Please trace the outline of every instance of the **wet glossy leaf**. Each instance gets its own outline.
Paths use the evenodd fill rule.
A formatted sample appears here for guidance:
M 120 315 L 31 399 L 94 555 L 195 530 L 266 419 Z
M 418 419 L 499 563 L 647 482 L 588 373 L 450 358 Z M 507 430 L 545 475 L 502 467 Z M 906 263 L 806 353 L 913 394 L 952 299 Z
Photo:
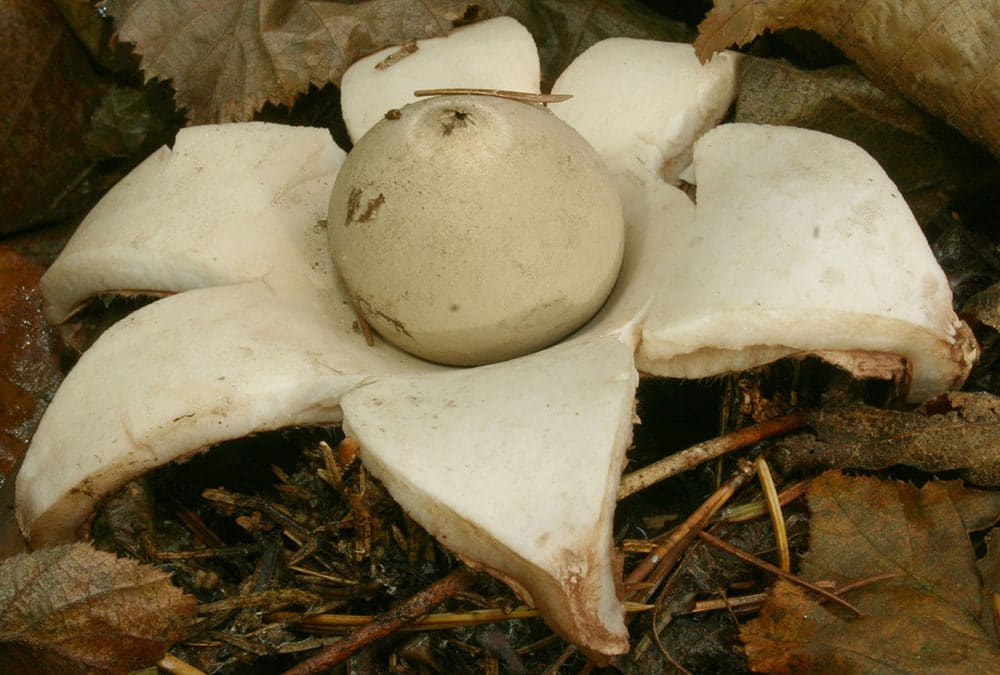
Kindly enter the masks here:
M 759 617 L 747 623 L 741 632 L 752 669 L 764 672 L 935 672 L 948 673 L 991 672 L 1000 656 L 1000 648 L 978 622 L 981 600 L 973 550 L 955 497 L 961 497 L 962 488 L 956 484 L 928 483 L 922 490 L 906 483 L 882 481 L 872 477 L 853 478 L 830 472 L 812 482 L 808 501 L 812 513 L 810 547 L 801 562 L 801 575 L 808 579 L 848 582 L 892 571 L 896 577 L 847 592 L 844 597 L 864 613 L 860 618 L 819 603 L 817 599 L 783 581 L 775 586 Z
M 45 268 L 0 245 L 0 487 L 20 460 L 41 414 L 62 378 L 58 363 L 57 341 L 41 314 L 41 296 L 36 285 Z
M 986 393 L 953 392 L 928 402 L 915 413 L 858 406 L 817 412 L 809 416 L 809 424 L 816 433 L 800 435 L 784 440 L 773 459 L 784 470 L 806 470 L 820 468 L 860 468 L 876 470 L 902 464 L 930 472 L 957 470 L 974 484 L 1000 486 L 1000 455 L 996 452 L 1000 443 L 1000 398 Z
M 151 665 L 161 658 L 166 648 L 180 637 L 194 611 L 195 600 L 172 585 L 168 575 L 151 567 L 105 553 L 84 544 L 74 544 L 11 557 L 0 564 L 0 673 L 31 672 L 60 673 L 98 672 L 123 673 Z
M 969 137 L 987 146 L 995 156 L 1000 157 L 1000 84 L 1000 6 L 990 2 L 959 2 L 955 0 L 911 0 L 902 4 L 896 0 L 830 0 L 822 3 L 797 0 L 715 0 L 714 6 L 699 27 L 700 34 L 695 44 L 703 59 L 715 51 L 747 43 L 765 31 L 795 28 L 811 29 L 838 47 L 871 79 L 883 86 L 892 86 Z

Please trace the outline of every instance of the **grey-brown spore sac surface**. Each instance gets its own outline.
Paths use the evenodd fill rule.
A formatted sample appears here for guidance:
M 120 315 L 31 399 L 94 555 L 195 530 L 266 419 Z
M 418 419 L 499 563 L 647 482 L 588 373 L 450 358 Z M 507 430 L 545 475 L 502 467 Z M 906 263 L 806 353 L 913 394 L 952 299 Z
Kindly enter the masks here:
M 620 201 L 602 160 L 580 135 L 542 106 L 481 95 L 451 95 L 425 99 L 399 109 L 399 116 L 382 120 L 360 139 L 339 172 L 330 201 L 329 236 L 333 260 L 351 296 L 364 298 L 363 318 L 387 341 L 421 358 L 452 365 L 479 365 L 513 358 L 549 346 L 581 326 L 601 307 L 617 280 L 624 248 L 624 225 Z

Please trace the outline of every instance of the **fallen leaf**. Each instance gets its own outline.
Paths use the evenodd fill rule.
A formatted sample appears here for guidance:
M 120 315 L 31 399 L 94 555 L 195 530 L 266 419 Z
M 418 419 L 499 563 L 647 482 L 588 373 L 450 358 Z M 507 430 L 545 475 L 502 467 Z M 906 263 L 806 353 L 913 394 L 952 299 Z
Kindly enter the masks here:
M 979 580 L 975 570 L 975 559 L 963 514 L 967 509 L 959 505 L 962 499 L 979 491 L 962 488 L 959 482 L 930 481 L 921 489 L 900 481 L 884 481 L 874 477 L 850 477 L 829 471 L 811 483 L 807 496 L 812 516 L 810 523 L 810 546 L 800 565 L 800 573 L 809 580 L 828 579 L 840 583 L 886 572 L 896 572 L 899 577 L 858 593 L 858 597 L 877 595 L 890 586 L 921 589 L 937 596 L 940 602 L 957 605 L 969 615 L 977 615 L 979 607 Z M 994 504 L 993 519 L 1000 513 L 1000 504 Z
M 1000 332 L 1000 283 L 995 283 L 972 296 L 963 306 L 963 313 L 973 316 L 978 320 L 996 330 Z
M 25 450 L 41 414 L 62 379 L 59 363 L 58 342 L 42 315 L 38 281 L 45 268 L 0 245 L 0 488 L 4 485 Z
M 922 490 L 903 482 L 887 482 L 872 477 L 850 478 L 831 471 L 816 479 L 810 486 L 808 500 L 812 512 L 810 548 L 801 561 L 800 574 L 811 581 L 832 580 L 842 583 L 893 571 L 898 576 L 845 593 L 844 597 L 864 613 L 858 618 L 824 604 L 783 580 L 772 589 L 759 617 L 744 625 L 741 632 L 751 668 L 763 672 L 936 672 L 947 673 L 994 672 L 1000 649 L 978 622 L 981 599 L 973 549 L 954 499 L 963 489 L 956 484 L 928 483 Z
M 851 622 L 808 596 L 806 592 L 788 582 L 780 581 L 771 592 L 758 618 L 745 625 L 741 632 L 751 669 L 758 672 L 777 673 L 805 672 L 844 675 L 855 673 L 952 673 L 959 675 L 994 672 L 1000 652 L 975 621 L 953 607 L 933 603 L 933 599 L 919 592 L 887 591 L 878 602 L 862 603 L 851 599 L 866 615 Z
M 119 40 L 134 42 L 146 77 L 172 81 L 179 107 L 184 107 L 191 123 L 246 121 L 267 102 L 288 105 L 312 84 L 338 83 L 342 73 L 354 60 L 392 44 L 447 34 L 455 23 L 462 21 L 475 4 L 461 0 L 427 0 L 423 2 L 401 2 L 397 0 L 371 0 L 363 3 L 296 0 L 262 3 L 257 0 L 211 0 L 194 4 L 185 0 L 105 0 L 101 6 L 115 17 Z
M 679 40 L 693 38 L 693 33 L 683 24 L 666 19 L 633 0 L 618 1 L 598 0 L 584 4 L 563 0 L 493 0 L 479 3 L 460 0 L 337 2 L 294 0 L 264 4 L 254 0 L 214 0 L 197 4 L 178 0 L 104 0 L 101 6 L 115 17 L 119 39 L 135 43 L 146 78 L 169 80 L 176 91 L 176 99 L 192 123 L 249 120 L 266 103 L 289 105 L 312 85 L 337 84 L 347 67 L 360 58 L 383 48 L 411 40 L 445 35 L 456 25 L 503 15 L 515 17 L 531 31 L 540 49 L 544 77 L 550 84 L 573 58 L 601 38 L 616 36 Z
M 537 45 L 542 68 L 543 90 L 548 90 L 573 59 L 595 43 L 609 37 L 624 37 L 668 41 L 691 42 L 696 34 L 684 23 L 668 19 L 633 0 L 591 0 L 585 3 L 574 0 L 502 0 L 495 3 L 498 12 L 515 18 L 530 31 Z
M 852 66 L 802 70 L 784 61 L 747 57 L 741 60 L 738 95 L 734 121 L 802 127 L 825 132 L 857 143 L 876 159 L 896 184 L 925 231 L 951 223 L 954 205 L 966 196 L 996 184 L 1000 176 L 996 163 L 990 155 L 929 114 L 912 104 L 894 90 L 882 90 Z
M 1000 157 L 1000 83 L 1000 5 L 988 2 L 965 3 L 952 0 L 911 0 L 903 4 L 895 0 L 831 0 L 821 3 L 798 0 L 717 0 L 701 24 L 695 45 L 701 59 L 734 45 L 745 45 L 762 32 L 794 28 L 811 29 L 843 51 L 870 78 L 882 86 L 892 86 L 975 141 L 983 143 L 996 157 Z
M 808 422 L 814 434 L 801 434 L 784 439 L 771 459 L 783 471 L 812 470 L 818 468 L 859 468 L 877 471 L 901 463 L 927 472 L 956 471 L 972 483 L 989 486 L 1000 486 L 1000 455 L 996 452 L 1000 439 L 1000 398 L 984 392 L 952 392 L 927 402 L 914 413 L 860 406 L 816 412 L 809 415 Z
M 86 544 L 73 544 L 15 556 L 0 563 L 0 673 L 68 673 L 91 672 L 123 673 L 153 665 L 184 632 L 195 609 L 195 600 L 172 585 L 168 575 L 149 566 L 99 551 Z
M 133 82 L 136 68 L 136 64 L 129 51 L 128 46 L 115 40 L 113 23 L 102 12 L 98 11 L 93 0 L 48 0 L 56 6 L 78 42 L 84 47 L 91 59 L 100 69 L 124 76 Z
M 0 90 L 0 188 L 0 234 L 11 233 L 73 212 L 77 207 L 67 196 L 92 162 L 80 143 L 85 129 L 87 106 L 104 88 L 91 68 L 86 54 L 66 27 L 59 13 L 51 3 L 34 0 L 6 0 L 0 4 L 0 61 L 3 65 L 4 85 Z
M 961 308 L 961 314 L 974 316 L 978 319 L 988 323 L 981 314 L 984 307 L 978 303 L 970 306 L 973 296 L 1000 280 L 1000 252 L 994 245 L 991 237 L 983 232 L 974 230 L 961 223 L 956 223 L 934 241 L 933 248 L 934 254 L 946 275 L 952 288 L 955 306 Z M 984 190 L 981 194 L 992 194 L 995 190 Z M 988 296 L 980 300 L 988 301 Z
M 994 529 L 986 538 L 986 554 L 975 563 L 983 583 L 982 592 L 983 598 L 980 622 L 994 639 L 998 639 L 998 631 L 1000 631 L 1000 591 L 1000 542 L 997 538 L 998 530 Z
M 174 108 L 168 88 L 151 83 L 141 88 L 114 85 L 97 105 L 90 119 L 90 124 L 84 139 L 88 151 L 95 157 L 120 157 L 127 158 L 146 157 L 162 145 L 172 145 L 176 132 L 183 124 L 183 120 Z
M 994 525 L 1000 518 L 1000 491 L 971 489 L 965 486 L 961 480 L 937 481 L 939 486 L 948 492 L 948 496 L 961 520 L 966 531 L 970 533 L 984 530 Z
M 5 246 L 0 246 L 0 558 L 23 551 L 26 546 L 14 519 L 14 475 L 27 449 L 29 440 L 46 406 L 62 379 L 59 363 L 58 341 L 42 315 L 38 281 L 45 267 Z

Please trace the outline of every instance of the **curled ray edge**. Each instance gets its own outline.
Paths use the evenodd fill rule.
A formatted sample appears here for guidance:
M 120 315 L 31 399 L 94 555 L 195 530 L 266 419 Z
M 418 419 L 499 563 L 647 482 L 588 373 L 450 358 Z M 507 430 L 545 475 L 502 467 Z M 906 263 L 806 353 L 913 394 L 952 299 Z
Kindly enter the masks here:
M 72 539 L 103 494 L 152 467 L 197 453 L 220 441 L 283 426 L 341 423 L 362 441 L 362 459 L 410 514 L 461 557 L 492 572 L 537 603 L 545 619 L 563 636 L 598 657 L 628 650 L 611 567 L 610 521 L 622 458 L 630 436 L 636 369 L 656 375 L 702 377 L 783 357 L 816 353 L 858 374 L 885 376 L 869 355 L 874 350 L 905 356 L 913 374 L 914 398 L 960 384 L 975 356 L 975 344 L 950 307 L 950 292 L 911 214 L 890 204 L 899 194 L 870 157 L 854 145 L 813 132 L 731 124 L 708 133 L 694 150 L 699 206 L 659 178 L 649 165 L 621 162 L 636 147 L 630 134 L 604 157 L 622 168 L 616 177 L 627 222 L 626 258 L 618 283 L 603 310 L 583 329 L 555 347 L 509 362 L 459 371 L 429 364 L 379 342 L 370 349 L 353 325 L 354 316 L 329 261 L 321 222 L 329 188 L 343 155 L 324 131 L 251 124 L 184 129 L 173 148 L 147 161 L 148 185 L 127 178 L 104 199 L 135 209 L 124 220 L 99 204 L 43 281 L 49 319 L 61 321 L 90 294 L 138 287 L 176 292 L 114 325 L 81 359 L 53 400 L 32 443 L 17 485 L 18 521 L 35 546 Z M 518 471 L 544 458 L 553 472 L 561 465 L 585 504 L 586 527 L 561 558 L 534 540 L 519 539 L 475 510 L 486 505 L 440 490 L 475 474 L 478 444 L 455 436 L 454 427 L 468 428 L 468 414 L 450 391 L 480 402 L 471 412 L 506 411 L 505 424 L 482 424 L 499 448 L 516 436 L 524 455 L 509 455 L 514 504 L 530 493 Z M 852 248 L 836 241 L 865 230 L 891 230 L 880 246 L 861 246 L 854 264 L 864 275 L 901 259 L 918 262 L 919 283 L 891 297 L 895 312 L 851 311 L 841 296 L 859 288 L 822 266 Z M 832 204 L 858 204 L 852 192 L 872 197 L 852 216 L 854 229 L 829 223 L 804 222 L 766 198 L 811 174 L 833 191 Z M 379 412 L 392 410 L 398 420 L 422 416 L 412 399 L 434 407 L 438 422 L 425 430 L 419 454 L 395 441 Z M 203 182 L 217 158 L 243 152 L 250 168 L 269 167 L 256 181 L 266 196 L 248 195 L 233 176 Z M 552 424 L 583 417 L 603 425 L 603 432 L 573 443 L 552 444 L 539 420 Z M 788 299 L 788 267 L 773 265 L 776 245 L 791 232 L 784 256 L 795 253 L 821 272 L 794 279 L 800 303 Z M 729 200 L 738 205 L 741 219 L 763 218 L 765 246 L 747 247 L 741 231 L 715 211 Z M 768 148 L 788 163 L 799 143 L 811 153 L 832 143 L 840 161 L 788 166 L 766 161 Z M 757 182 L 731 196 L 719 183 L 720 163 L 737 165 Z M 455 452 L 422 474 L 402 474 L 396 467 L 445 445 Z M 533 378 L 531 374 L 560 368 L 603 400 L 552 387 L 559 377 Z M 740 290 L 730 304 L 697 314 L 697 304 L 728 290 Z M 161 191 L 169 171 L 200 176 L 183 190 Z M 519 406 L 527 393 L 545 395 L 552 418 Z M 581 451 L 592 459 L 586 495 L 576 480 Z M 215 209 L 213 217 L 178 218 L 177 211 L 198 203 Z M 535 513 L 561 514 L 559 503 L 545 503 Z M 251 215 L 277 205 L 272 219 Z M 699 249 L 712 255 L 701 262 L 690 253 Z M 737 269 L 759 278 L 726 276 Z M 815 304 L 802 319 L 803 299 Z M 140 350 L 144 359 L 121 358 Z

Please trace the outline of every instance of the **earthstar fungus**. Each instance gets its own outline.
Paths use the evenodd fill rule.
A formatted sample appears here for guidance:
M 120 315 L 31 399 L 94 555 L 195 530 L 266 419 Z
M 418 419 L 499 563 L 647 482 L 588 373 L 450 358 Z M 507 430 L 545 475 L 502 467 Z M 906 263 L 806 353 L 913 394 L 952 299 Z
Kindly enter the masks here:
M 691 175 L 697 183 L 698 205 L 662 178 L 677 175 L 660 149 L 636 163 L 627 158 L 637 134 L 621 133 L 603 150 L 624 215 L 624 241 L 610 244 L 608 257 L 622 256 L 617 282 L 595 317 L 555 346 L 491 365 L 459 369 L 432 364 L 379 340 L 369 347 L 355 325 L 354 306 L 333 265 L 322 220 L 343 155 L 323 130 L 254 123 L 187 128 L 109 192 L 86 219 L 42 282 L 50 321 L 63 322 L 91 296 L 126 290 L 169 294 L 109 328 L 82 357 L 63 383 L 41 421 L 17 481 L 17 517 L 34 547 L 74 539 L 103 495 L 155 466 L 191 456 L 223 440 L 287 426 L 340 424 L 360 441 L 362 461 L 411 515 L 468 564 L 491 571 L 533 602 L 556 632 L 598 658 L 628 651 L 628 638 L 611 562 L 614 498 L 631 427 L 638 374 L 705 377 L 790 356 L 815 354 L 865 375 L 887 355 L 909 365 L 914 400 L 961 384 L 976 354 L 976 345 L 951 308 L 949 287 L 898 192 L 874 161 L 853 144 L 817 132 L 731 124 L 709 132 L 694 146 Z M 404 64 L 407 89 L 448 86 L 531 89 L 495 79 L 456 82 L 430 78 L 441 66 L 424 44 L 377 75 L 388 84 Z M 695 70 L 683 95 L 691 104 L 661 121 L 665 128 L 699 131 L 721 118 L 732 96 L 699 96 L 704 82 Z M 473 26 L 481 38 L 462 43 L 456 30 L 450 58 L 484 61 L 476 45 L 492 30 L 523 31 L 507 19 Z M 344 77 L 345 115 L 373 121 L 408 98 L 357 103 Z M 600 77 L 631 79 L 635 93 L 655 97 L 655 88 L 622 57 Z M 533 45 L 518 38 L 519 63 L 538 63 Z M 643 54 L 687 53 L 636 42 Z M 704 77 L 725 84 L 728 68 L 713 67 Z

